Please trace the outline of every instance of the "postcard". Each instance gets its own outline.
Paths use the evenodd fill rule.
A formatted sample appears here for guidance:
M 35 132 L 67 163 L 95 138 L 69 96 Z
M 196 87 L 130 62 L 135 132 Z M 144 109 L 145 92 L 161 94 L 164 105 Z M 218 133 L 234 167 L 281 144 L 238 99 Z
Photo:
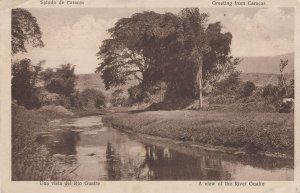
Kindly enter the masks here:
M 299 88 L 297 75 L 300 71 L 296 64 L 299 60 L 300 40 L 299 11 L 300 5 L 298 1 L 244 0 L 237 1 L 227 0 L 184 1 L 174 0 L 157 1 L 143 0 L 14 0 L 0 3 L 0 53 L 1 69 L 0 106 L 1 172 L 0 191 L 5 193 L 32 192 L 123 192 L 137 193 L 160 192 L 223 192 L 300 193 L 298 113 Z

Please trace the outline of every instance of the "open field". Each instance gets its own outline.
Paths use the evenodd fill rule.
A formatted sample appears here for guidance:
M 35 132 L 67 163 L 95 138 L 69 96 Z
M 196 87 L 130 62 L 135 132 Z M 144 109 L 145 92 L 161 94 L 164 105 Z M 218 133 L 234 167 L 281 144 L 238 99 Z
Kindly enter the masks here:
M 126 112 L 105 115 L 103 121 L 110 124 L 114 127 L 119 129 L 136 133 L 146 134 L 183 141 L 190 141 L 197 144 L 207 146 L 234 148 L 247 153 L 259 153 L 284 154 L 289 157 L 293 156 L 294 148 L 294 133 L 293 114 L 265 113 L 258 113 L 253 112 L 249 113 L 221 113 L 213 111 L 191 111 L 181 110 L 179 111 L 159 111 L 137 112 Z

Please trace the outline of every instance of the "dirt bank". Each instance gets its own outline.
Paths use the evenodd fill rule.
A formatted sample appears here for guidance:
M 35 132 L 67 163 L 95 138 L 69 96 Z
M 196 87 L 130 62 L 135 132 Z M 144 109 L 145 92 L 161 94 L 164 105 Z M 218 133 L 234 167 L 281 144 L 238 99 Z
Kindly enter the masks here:
M 254 154 L 259 153 L 269 153 L 274 155 L 279 154 L 288 157 L 293 157 L 294 149 L 294 119 L 292 114 L 270 113 L 222 113 L 211 111 L 191 111 L 183 110 L 181 111 L 158 111 L 136 112 L 130 112 L 106 114 L 103 119 L 105 123 L 110 124 L 114 127 L 123 130 L 131 132 L 145 134 L 183 141 L 189 141 L 203 146 L 215 146 L 229 148 L 234 148 L 243 152 Z

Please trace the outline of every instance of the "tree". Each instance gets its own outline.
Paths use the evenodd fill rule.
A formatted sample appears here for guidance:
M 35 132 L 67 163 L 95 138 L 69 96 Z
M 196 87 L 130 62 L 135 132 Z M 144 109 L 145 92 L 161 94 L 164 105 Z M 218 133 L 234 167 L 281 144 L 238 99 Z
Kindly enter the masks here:
M 284 69 L 288 64 L 288 60 L 286 59 L 280 59 L 280 78 L 279 85 L 284 89 L 286 97 L 288 97 L 288 93 L 286 83 L 286 79 L 283 73 Z
M 54 71 L 54 70 L 49 68 L 42 72 L 42 76 L 44 81 L 44 85 L 46 89 L 50 92 L 60 94 L 69 97 L 75 92 L 76 76 L 74 72 L 75 71 L 75 67 L 70 64 L 64 64 L 66 65 L 62 65 Z
M 41 61 L 36 65 L 32 65 L 30 59 L 24 58 L 26 59 L 19 60 L 12 62 L 12 98 L 17 100 L 18 104 L 22 105 L 29 109 L 41 106 L 36 95 L 36 85 L 40 78 L 40 73 L 42 70 L 42 64 L 46 61 Z M 11 54 L 13 55 L 19 52 L 27 52 L 26 46 L 30 45 L 34 47 L 43 47 L 44 45 L 41 39 L 42 33 L 35 17 L 33 17 L 31 13 L 24 9 L 19 8 L 15 9 L 12 9 L 11 26 Z
M 209 85 L 212 89 L 212 94 L 215 94 L 215 91 L 217 84 L 221 78 L 225 77 L 235 71 L 236 67 L 243 59 L 231 57 L 229 52 L 231 51 L 230 47 L 232 38 L 232 34 L 228 32 L 222 33 L 222 27 L 220 22 L 214 22 L 216 23 L 209 24 L 206 30 L 206 33 L 210 49 L 209 52 L 204 55 L 203 73 L 204 79 L 204 85 Z
M 117 89 L 113 91 L 112 94 L 111 102 L 113 106 L 122 106 L 126 105 L 126 100 L 123 94 L 124 94 L 124 91 L 121 89 Z
M 39 62 L 36 66 L 31 65 L 31 60 L 26 58 L 19 61 L 14 62 L 12 66 L 12 98 L 16 100 L 19 105 L 22 105 L 29 109 L 35 108 L 40 106 L 39 102 L 35 93 L 38 81 L 40 80 L 40 73 L 42 70 L 42 65 L 44 61 Z
M 223 65 L 232 66 L 234 59 L 229 56 L 231 40 L 232 37 L 230 33 L 222 33 L 220 23 L 211 24 L 207 27 L 206 23 L 208 16 L 206 13 L 200 13 L 198 9 L 184 9 L 177 15 L 170 13 L 160 14 L 153 12 L 136 13 L 129 18 L 123 18 L 118 21 L 113 28 L 109 29 L 110 37 L 109 39 L 104 40 L 97 55 L 101 61 L 96 71 L 101 74 L 107 89 L 125 84 L 129 80 L 134 79 L 138 80 L 143 91 L 149 90 L 154 85 L 160 82 L 165 82 L 167 86 L 166 98 L 198 98 L 200 106 L 202 106 L 202 88 L 211 74 L 222 73 L 227 70 L 214 71 L 218 65 L 220 67 Z
M 100 109 L 101 107 L 101 106 L 105 105 L 105 101 L 106 101 L 104 94 L 99 90 L 93 89 L 86 89 L 80 93 L 80 101 L 82 101 L 82 105 L 85 107 L 89 107 L 90 106 Z
M 173 50 L 173 53 L 176 49 L 176 46 L 174 42 L 171 38 L 177 35 L 178 27 L 176 27 L 178 18 L 176 15 L 170 13 L 166 14 L 160 14 L 153 12 L 146 12 L 142 13 L 137 13 L 129 18 L 123 18 L 118 21 L 113 28 L 108 30 L 112 38 L 104 40 L 97 55 L 101 61 L 101 62 L 95 72 L 100 72 L 107 89 L 125 84 L 128 80 L 135 79 L 144 84 L 145 85 L 154 82 L 163 78 L 162 73 L 162 66 L 167 63 L 166 56 L 168 51 Z M 169 46 L 167 50 L 166 44 Z
M 196 79 L 198 83 L 199 89 L 199 108 L 202 108 L 203 104 L 202 102 L 203 82 L 203 55 L 209 51 L 208 43 L 207 38 L 205 31 L 205 25 L 207 21 L 208 15 L 205 13 L 200 13 L 198 8 L 186 8 L 181 11 L 181 16 L 183 20 L 183 25 L 185 29 L 185 34 L 186 40 L 189 44 L 187 45 L 190 45 L 189 52 L 190 50 L 190 56 L 194 61 L 196 64 L 197 69 L 198 67 Z
M 11 34 L 11 43 L 12 55 L 13 55 L 19 52 L 27 52 L 26 45 L 28 44 L 34 47 L 41 47 L 45 46 L 41 38 L 42 37 L 42 33 L 35 17 L 33 17 L 31 13 L 24 9 L 18 8 L 16 9 L 12 9 Z

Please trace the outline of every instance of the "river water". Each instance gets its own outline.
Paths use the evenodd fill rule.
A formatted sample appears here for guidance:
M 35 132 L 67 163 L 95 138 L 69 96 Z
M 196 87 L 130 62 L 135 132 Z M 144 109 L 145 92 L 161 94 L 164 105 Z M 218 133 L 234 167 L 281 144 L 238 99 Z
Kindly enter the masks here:
M 191 147 L 190 144 L 174 142 L 167 140 L 156 139 L 124 133 L 112 128 L 103 125 L 101 116 L 88 116 L 69 120 L 67 123 L 56 123 L 57 126 L 50 133 L 40 133 L 39 138 L 40 142 L 46 144 L 65 174 L 72 180 L 293 180 L 294 176 L 293 160 L 260 156 L 235 155 L 213 151 L 204 150 L 198 147 Z

